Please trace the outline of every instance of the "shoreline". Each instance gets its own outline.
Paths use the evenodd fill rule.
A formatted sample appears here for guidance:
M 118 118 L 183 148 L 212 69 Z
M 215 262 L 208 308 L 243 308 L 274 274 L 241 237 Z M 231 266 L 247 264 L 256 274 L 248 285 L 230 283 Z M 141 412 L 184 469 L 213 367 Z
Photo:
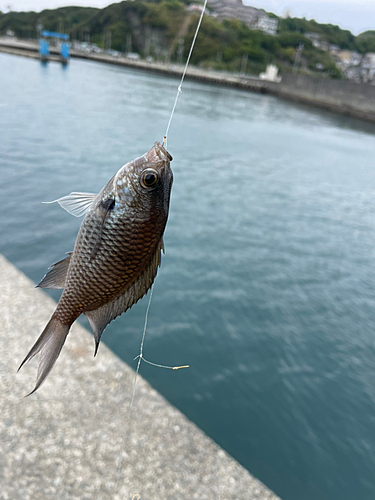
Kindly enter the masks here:
M 256 77 L 244 76 L 222 72 L 205 70 L 190 66 L 187 71 L 185 78 L 213 85 L 226 86 L 248 91 L 272 95 L 282 99 L 362 120 L 375 124 L 375 85 L 365 84 L 359 84 L 349 81 L 332 80 L 327 78 L 318 78 L 300 75 L 283 74 L 281 83 L 262 80 Z M 127 57 L 88 53 L 71 49 L 71 58 L 77 58 L 141 70 L 151 73 L 156 73 L 176 78 L 181 78 L 184 66 L 180 65 L 131 59 Z M 37 42 L 19 40 L 0 37 L 0 52 L 39 59 L 38 46 Z M 60 61 L 57 49 L 51 47 L 50 61 Z

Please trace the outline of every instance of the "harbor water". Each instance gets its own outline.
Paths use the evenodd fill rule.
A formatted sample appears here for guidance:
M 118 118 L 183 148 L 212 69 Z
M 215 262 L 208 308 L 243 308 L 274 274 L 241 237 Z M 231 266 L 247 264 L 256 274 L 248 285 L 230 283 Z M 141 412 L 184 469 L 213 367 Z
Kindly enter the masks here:
M 145 359 L 165 365 L 190 365 L 189 369 L 172 371 L 141 364 L 141 373 L 151 384 L 250 471 L 284 500 L 374 500 L 375 490 L 375 126 L 262 95 L 185 81 L 168 139 L 174 177 L 170 216 L 165 235 L 166 252 L 154 289 L 144 350 Z M 41 204 L 75 191 L 98 192 L 122 164 L 146 152 L 155 141 L 163 138 L 178 86 L 177 80 L 124 68 L 73 59 L 67 67 L 0 53 L 0 158 L 2 213 L 0 220 L 0 252 L 37 283 L 50 265 L 72 250 L 81 220 L 70 216 L 57 205 Z M 135 368 L 147 305 L 147 297 L 107 327 L 102 340 L 122 359 Z M 19 355 L 20 362 L 31 346 L 27 344 Z M 37 364 L 31 363 L 27 369 L 33 374 Z M 48 292 L 58 300 L 59 292 Z M 50 377 L 59 369 L 58 361 Z

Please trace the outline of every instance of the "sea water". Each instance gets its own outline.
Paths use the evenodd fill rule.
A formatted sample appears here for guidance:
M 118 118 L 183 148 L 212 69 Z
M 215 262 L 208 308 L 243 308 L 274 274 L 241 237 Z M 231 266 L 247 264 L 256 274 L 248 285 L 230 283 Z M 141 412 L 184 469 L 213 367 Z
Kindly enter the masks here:
M 189 369 L 174 372 L 141 364 L 141 373 L 161 393 L 284 500 L 374 500 L 375 489 L 375 126 L 262 95 L 186 81 L 170 130 L 167 148 L 173 156 L 174 183 L 165 241 L 166 251 L 154 290 L 144 351 L 148 360 L 167 365 L 190 365 Z M 146 152 L 156 140 L 162 141 L 179 82 L 159 75 L 85 61 L 72 60 L 67 67 L 0 53 L 0 161 L 1 183 L 0 252 L 37 283 L 50 265 L 72 250 L 80 222 L 57 206 L 40 204 L 75 191 L 98 192 L 122 164 Z M 109 325 L 102 340 L 125 361 L 136 367 L 147 302 L 146 298 L 125 315 Z

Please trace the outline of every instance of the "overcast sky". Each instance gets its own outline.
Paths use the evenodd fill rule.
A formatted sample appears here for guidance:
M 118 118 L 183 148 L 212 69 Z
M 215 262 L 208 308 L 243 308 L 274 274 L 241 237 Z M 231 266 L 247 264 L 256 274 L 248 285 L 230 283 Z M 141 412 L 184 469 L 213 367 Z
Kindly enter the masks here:
M 292 17 L 306 17 L 308 20 L 313 18 L 322 23 L 328 23 L 337 24 L 344 29 L 348 29 L 355 34 L 371 29 L 375 31 L 375 0 L 245 0 L 246 4 L 261 8 L 279 15 L 284 15 L 287 10 Z M 0 0 L 0 9 L 5 13 L 10 5 L 12 10 L 23 10 L 27 11 L 31 10 L 40 11 L 47 8 L 54 8 L 69 5 L 79 5 L 86 6 L 103 7 L 115 2 L 106 0 Z

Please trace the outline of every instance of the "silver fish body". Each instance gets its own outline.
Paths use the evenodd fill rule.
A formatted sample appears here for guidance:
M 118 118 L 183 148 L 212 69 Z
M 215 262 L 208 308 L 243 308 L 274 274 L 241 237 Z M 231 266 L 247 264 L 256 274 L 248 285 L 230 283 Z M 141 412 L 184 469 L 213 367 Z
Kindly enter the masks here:
M 45 329 L 20 366 L 40 352 L 40 358 L 36 386 L 32 392 L 36 391 L 47 377 L 60 353 L 72 323 L 83 313 L 87 316 L 95 338 L 95 355 L 98 348 L 101 335 L 108 323 L 123 313 L 147 293 L 157 274 L 163 248 L 163 235 L 168 217 L 170 195 L 173 177 L 170 165 L 172 158 L 160 143 L 156 143 L 145 155 L 124 165 L 98 194 L 73 193 L 56 201 L 66 210 L 76 216 L 85 215 L 76 240 L 73 252 L 60 262 L 54 264 L 38 286 L 45 288 L 64 288 L 56 309 Z

